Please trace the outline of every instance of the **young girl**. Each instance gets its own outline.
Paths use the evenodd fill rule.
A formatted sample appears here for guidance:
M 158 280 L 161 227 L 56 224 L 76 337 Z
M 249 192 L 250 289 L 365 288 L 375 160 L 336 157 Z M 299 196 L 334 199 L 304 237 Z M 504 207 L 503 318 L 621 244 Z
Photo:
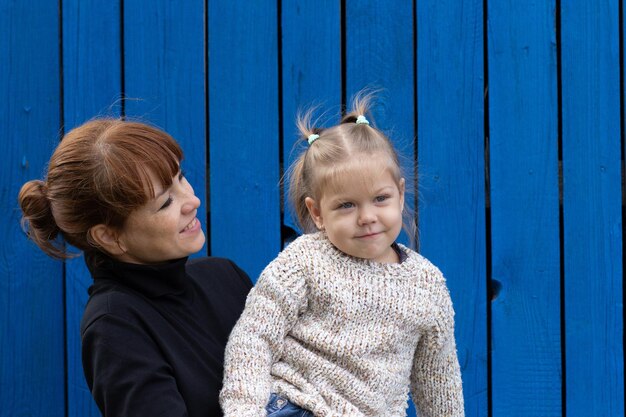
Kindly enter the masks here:
M 299 119 L 298 126 L 309 145 L 292 167 L 290 179 L 290 197 L 305 234 L 294 241 L 266 267 L 248 298 L 244 312 L 230 336 L 225 355 L 225 376 L 220 401 L 226 417 L 295 416 L 405 416 L 409 389 L 419 416 L 464 416 L 462 387 L 454 337 L 453 309 L 445 281 L 440 271 L 426 259 L 396 241 L 402 227 L 405 189 L 397 154 L 387 137 L 369 124 L 365 117 L 371 96 L 362 95 L 355 98 L 352 112 L 343 117 L 339 125 L 327 129 L 311 128 L 309 115 Z

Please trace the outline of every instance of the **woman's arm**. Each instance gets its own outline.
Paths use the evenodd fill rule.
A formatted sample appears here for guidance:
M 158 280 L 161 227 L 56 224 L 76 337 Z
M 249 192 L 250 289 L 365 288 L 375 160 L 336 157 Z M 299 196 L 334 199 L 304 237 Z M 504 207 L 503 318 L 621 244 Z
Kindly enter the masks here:
M 110 314 L 106 314 L 99 317 L 82 332 L 82 353 L 83 367 L 86 379 L 93 396 L 104 417 L 133 416 L 161 416 L 184 417 L 188 415 L 185 404 L 178 390 L 171 368 L 164 359 L 155 344 L 142 328 L 120 317 Z

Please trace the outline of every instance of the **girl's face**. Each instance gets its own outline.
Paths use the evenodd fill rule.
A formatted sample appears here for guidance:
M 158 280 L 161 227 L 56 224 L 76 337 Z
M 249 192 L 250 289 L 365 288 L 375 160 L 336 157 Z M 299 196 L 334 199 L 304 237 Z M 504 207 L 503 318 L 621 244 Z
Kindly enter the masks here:
M 402 213 L 404 202 L 405 182 L 403 178 L 398 182 L 394 179 L 383 158 L 371 158 L 341 172 L 341 178 L 335 181 L 333 185 L 323 191 L 320 200 L 316 201 L 309 197 L 305 201 L 310 214 L 318 228 L 325 231 L 332 244 L 346 254 L 383 263 L 399 262 L 398 256 L 390 245 L 397 239 L 402 227 Z
M 200 222 L 196 216 L 200 201 L 195 195 L 193 189 L 181 172 L 174 177 L 170 187 L 164 189 L 156 178 L 152 178 L 155 197 L 146 204 L 131 213 L 126 222 L 124 229 L 118 237 L 119 245 L 124 253 L 115 257 L 121 261 L 142 264 L 156 263 L 181 258 L 195 253 L 201 249 L 205 241 L 205 236 L 202 230 Z

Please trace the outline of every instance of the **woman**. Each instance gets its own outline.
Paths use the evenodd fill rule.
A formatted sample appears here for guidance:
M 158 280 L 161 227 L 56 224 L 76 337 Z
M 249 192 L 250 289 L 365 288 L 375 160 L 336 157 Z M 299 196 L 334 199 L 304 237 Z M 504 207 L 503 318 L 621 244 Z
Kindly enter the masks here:
M 187 257 L 203 248 L 205 237 L 196 214 L 201 203 L 181 170 L 182 150 L 173 138 L 161 130 L 141 123 L 109 119 L 92 120 L 70 132 L 62 140 L 50 159 L 46 179 L 30 181 L 23 185 L 19 195 L 23 224 L 28 235 L 45 253 L 59 260 L 77 255 L 66 252 L 60 238 L 84 252 L 87 265 L 94 280 L 81 323 L 83 369 L 91 392 L 104 416 L 221 416 L 217 397 L 222 383 L 224 348 L 229 334 L 243 308 L 251 283 L 247 275 L 232 262 L 226 259 L 206 258 L 188 261 Z

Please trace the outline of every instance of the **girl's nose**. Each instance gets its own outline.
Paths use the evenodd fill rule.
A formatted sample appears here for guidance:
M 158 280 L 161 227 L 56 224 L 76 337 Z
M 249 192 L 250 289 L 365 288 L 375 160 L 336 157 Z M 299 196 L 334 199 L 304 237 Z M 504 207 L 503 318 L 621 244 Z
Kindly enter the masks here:
M 376 217 L 374 212 L 375 211 L 370 208 L 362 208 L 359 212 L 358 223 L 362 226 L 373 223 L 376 221 Z

